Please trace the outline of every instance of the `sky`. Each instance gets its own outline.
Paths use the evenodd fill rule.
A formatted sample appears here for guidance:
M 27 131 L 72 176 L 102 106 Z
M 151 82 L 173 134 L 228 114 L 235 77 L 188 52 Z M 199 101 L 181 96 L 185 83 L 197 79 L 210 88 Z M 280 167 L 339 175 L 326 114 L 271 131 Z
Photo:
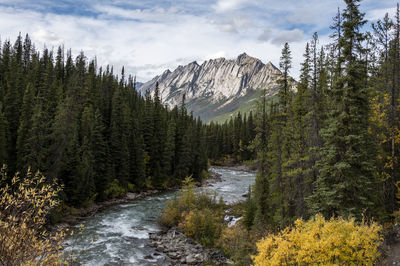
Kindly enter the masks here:
M 306 42 L 310 40 L 313 33 L 318 31 L 321 46 L 329 42 L 330 26 L 339 6 L 344 7 L 343 0 L 115 0 L 0 0 L 0 37 L 2 41 L 9 38 L 13 43 L 19 34 L 29 34 L 39 51 L 44 47 L 56 50 L 59 45 L 63 45 L 67 49 L 71 48 L 74 57 L 82 50 L 89 59 L 96 57 L 99 66 L 113 65 L 116 72 L 120 72 L 121 68 L 125 65 L 125 74 L 137 75 L 137 80 L 143 82 L 148 80 L 168 69 L 173 70 L 180 65 L 184 65 L 194 61 L 201 63 L 205 60 L 221 57 L 232 59 L 244 52 L 265 62 L 270 61 L 278 67 L 282 45 L 288 41 L 292 51 L 293 61 L 292 75 L 297 79 Z M 363 0 L 360 7 L 369 23 L 383 17 L 387 11 L 393 18 L 397 0 Z

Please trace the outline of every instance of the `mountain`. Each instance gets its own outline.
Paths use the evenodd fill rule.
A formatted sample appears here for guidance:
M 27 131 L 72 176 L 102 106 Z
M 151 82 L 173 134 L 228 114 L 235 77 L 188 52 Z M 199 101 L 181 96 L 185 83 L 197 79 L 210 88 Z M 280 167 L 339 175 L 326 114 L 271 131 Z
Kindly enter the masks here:
M 136 82 L 135 85 L 136 85 L 136 89 L 139 90 L 140 90 L 140 89 L 144 83 L 140 82 Z
M 186 100 L 186 106 L 188 110 L 193 111 L 194 116 L 200 116 L 203 121 L 207 122 L 211 120 L 223 121 L 236 111 L 247 112 L 254 107 L 256 100 L 262 93 L 263 88 L 267 90 L 267 95 L 272 97 L 278 90 L 277 79 L 281 73 L 271 62 L 264 64 L 258 59 L 244 53 L 232 60 L 228 60 L 224 58 L 213 59 L 205 61 L 200 65 L 195 61 L 185 66 L 180 66 L 173 71 L 167 70 L 165 72 L 140 86 L 139 91 L 144 95 L 147 89 L 153 92 L 158 81 L 161 96 L 163 103 L 171 107 L 181 104 L 183 94 L 185 94 Z

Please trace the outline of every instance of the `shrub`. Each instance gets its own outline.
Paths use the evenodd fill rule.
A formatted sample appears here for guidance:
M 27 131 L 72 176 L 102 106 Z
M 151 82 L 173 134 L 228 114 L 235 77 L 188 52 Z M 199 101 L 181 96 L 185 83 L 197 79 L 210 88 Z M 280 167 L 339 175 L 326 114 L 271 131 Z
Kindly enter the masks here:
M 250 254 L 255 254 L 256 250 L 256 234 L 250 232 L 243 226 L 239 222 L 235 226 L 231 227 L 224 227 L 221 232 L 220 237 L 217 244 L 220 249 L 232 259 L 234 260 L 237 265 L 251 265 L 252 263 Z
M 29 169 L 25 178 L 21 178 L 18 173 L 12 179 L 9 184 L 6 180 L 5 167 L 2 168 L 2 179 L 0 183 L 0 265 L 53 265 L 61 263 L 61 245 L 65 236 L 64 232 L 60 232 L 51 234 L 45 230 L 46 218 L 51 210 L 58 205 L 57 197 L 59 190 L 56 184 L 46 181 L 44 176 L 37 172 L 34 176 Z
M 207 180 L 210 176 L 210 175 L 206 170 L 202 170 L 200 176 L 200 181 L 202 181 Z
M 130 192 L 135 192 L 136 190 L 135 185 L 131 183 L 128 183 L 127 186 L 127 191 Z
M 253 259 L 256 265 L 308 265 L 312 264 L 325 265 L 373 265 L 379 256 L 378 248 L 381 244 L 382 238 L 379 233 L 382 227 L 375 223 L 368 224 L 364 223 L 360 224 L 356 224 L 354 219 L 346 220 L 341 218 L 335 219 L 325 220 L 322 215 L 316 215 L 315 218 L 305 222 L 299 219 L 295 222 L 295 227 L 285 229 L 277 235 L 270 235 L 261 240 L 257 243 L 258 253 Z
M 161 223 L 169 227 L 176 225 L 188 236 L 192 237 L 204 245 L 209 246 L 213 246 L 215 241 L 220 235 L 223 213 L 222 205 L 216 202 L 216 193 L 212 194 L 205 192 L 195 192 L 195 187 L 193 178 L 189 177 L 184 180 L 182 188 L 174 199 L 167 202 L 167 205 L 162 214 L 160 220 Z
M 191 177 L 187 177 L 183 182 L 182 189 L 179 191 L 177 196 L 167 202 L 167 205 L 162 214 L 160 220 L 161 223 L 169 227 L 176 225 L 180 222 L 183 217 L 182 216 L 184 212 L 188 212 L 195 207 L 195 197 L 194 188 L 195 188 L 193 180 Z
M 111 199 L 116 198 L 120 198 L 126 195 L 127 192 L 125 188 L 122 187 L 117 179 L 114 179 L 109 186 L 104 192 L 106 198 Z
M 194 209 L 184 216 L 184 220 L 179 224 L 179 228 L 188 236 L 198 240 L 202 245 L 210 247 L 214 246 L 215 239 L 219 237 L 221 231 L 221 227 L 217 221 L 215 216 L 211 210 L 207 209 L 199 209 L 201 210 Z

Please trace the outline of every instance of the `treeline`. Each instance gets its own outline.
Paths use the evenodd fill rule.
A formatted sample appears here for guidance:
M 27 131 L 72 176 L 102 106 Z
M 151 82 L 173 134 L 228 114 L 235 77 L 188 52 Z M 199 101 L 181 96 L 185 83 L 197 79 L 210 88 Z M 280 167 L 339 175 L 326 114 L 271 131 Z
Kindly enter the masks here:
M 392 19 L 387 15 L 372 26 L 372 32 L 363 32 L 362 27 L 367 23 L 359 9 L 359 0 L 346 0 L 346 7 L 343 11 L 339 10 L 333 21 L 331 42 L 328 46 L 320 47 L 317 33 L 306 46 L 298 84 L 290 84 L 289 76 L 292 65 L 290 49 L 288 43 L 283 47 L 280 65 L 282 73 L 277 101 L 269 103 L 263 98 L 257 112 L 257 133 L 254 143 L 260 167 L 256 180 L 254 196 L 250 201 L 248 213 L 253 217 L 245 217 L 251 224 L 284 228 L 298 218 L 306 219 L 320 212 L 326 217 L 354 217 L 359 220 L 364 216 L 386 221 L 393 219 L 393 214 L 399 207 L 396 196 L 398 184 L 400 180 L 399 144 L 400 136 L 399 132 L 400 115 L 399 111 L 400 69 L 400 14 L 398 5 L 396 16 Z M 290 90 L 292 85 L 296 85 L 297 91 Z
M 208 158 L 215 164 L 222 164 L 230 162 L 233 163 L 238 163 L 249 160 L 253 160 L 257 157 L 253 154 L 252 142 L 256 134 L 256 126 L 252 111 L 249 111 L 248 118 L 246 113 L 242 116 L 240 112 L 234 117 L 231 117 L 229 121 L 228 120 L 221 124 L 212 122 L 205 126 L 207 151 Z
M 104 200 L 128 190 L 134 191 L 150 188 L 163 188 L 180 183 L 181 179 L 191 174 L 199 181 L 207 168 L 207 157 L 204 140 L 204 128 L 200 120 L 195 119 L 187 113 L 183 99 L 182 106 L 169 110 L 161 104 L 158 86 L 152 96 L 148 91 L 144 98 L 135 90 L 135 80 L 132 76 L 126 77 L 123 69 L 120 77 L 114 74 L 112 67 L 98 68 L 95 60 L 89 61 L 82 52 L 73 60 L 70 50 L 65 57 L 63 48 L 59 47 L 56 53 L 46 48 L 39 54 L 27 34 L 25 39 L 19 36 L 13 45 L 7 40 L 1 45 L 0 52 L 0 163 L 8 166 L 9 177 L 16 171 L 25 172 L 29 166 L 33 171 L 40 170 L 48 179 L 56 179 L 64 186 L 63 199 L 67 204 L 77 206 L 90 200 Z

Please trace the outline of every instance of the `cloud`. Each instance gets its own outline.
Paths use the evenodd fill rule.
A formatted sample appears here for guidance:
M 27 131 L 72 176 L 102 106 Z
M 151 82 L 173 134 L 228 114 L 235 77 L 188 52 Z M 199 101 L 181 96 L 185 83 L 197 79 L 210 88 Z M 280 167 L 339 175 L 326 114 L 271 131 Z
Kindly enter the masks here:
M 208 60 L 217 58 L 226 57 L 227 55 L 226 51 L 220 51 L 213 53 L 205 56 L 204 59 L 204 60 Z
M 258 37 L 258 40 L 263 41 L 267 41 L 271 39 L 272 35 L 272 30 L 269 28 L 265 29 L 264 30 Z
M 295 30 L 292 30 L 281 32 L 274 37 L 271 42 L 276 45 L 281 45 L 287 42 L 289 43 L 294 42 L 299 42 L 303 40 L 304 40 L 304 32 L 298 29 L 293 29 Z
M 246 30 L 254 25 L 252 19 L 245 15 L 243 15 L 235 13 L 232 13 L 225 16 L 219 16 L 214 20 L 210 20 L 213 24 L 217 25 L 220 30 L 226 32 L 237 33 L 241 31 Z
M 343 1 L 339 0 L 322 1 L 318 0 L 255 0 L 166 0 L 162 1 L 150 0 L 133 1 L 129 0 L 13 0 L 0 0 L 0 31 L 2 40 L 10 38 L 12 42 L 19 33 L 29 33 L 38 48 L 45 46 L 50 48 L 64 45 L 66 49 L 72 48 L 75 56 L 83 49 L 88 58 L 97 57 L 98 65 L 114 65 L 115 72 L 119 72 L 123 65 L 127 73 L 137 75 L 139 81 L 146 81 L 161 73 L 168 68 L 172 70 L 178 66 L 197 60 L 203 60 L 219 57 L 236 58 L 242 51 L 278 66 L 281 48 L 284 42 L 290 42 L 293 58 L 293 76 L 298 75 L 306 40 L 311 38 L 313 31 L 320 32 L 321 44 L 328 43 L 329 25 L 338 5 L 343 6 Z M 387 10 L 392 13 L 394 6 L 393 0 L 366 0 L 361 3 L 362 12 L 366 12 L 368 20 L 382 17 Z
M 61 38 L 55 33 L 47 30 L 43 28 L 39 28 L 38 30 L 33 32 L 33 35 L 32 33 L 33 38 L 39 40 L 39 42 L 50 45 L 59 44 L 61 41 L 62 43 L 62 38 Z
M 373 21 L 380 19 L 382 20 L 386 13 L 390 14 L 389 15 L 389 17 L 394 18 L 396 10 L 396 8 L 394 7 L 392 8 L 384 8 L 373 10 L 367 15 L 367 19 Z
M 216 4 L 212 7 L 218 12 L 223 12 L 237 9 L 241 7 L 247 2 L 250 2 L 247 0 L 217 0 Z

